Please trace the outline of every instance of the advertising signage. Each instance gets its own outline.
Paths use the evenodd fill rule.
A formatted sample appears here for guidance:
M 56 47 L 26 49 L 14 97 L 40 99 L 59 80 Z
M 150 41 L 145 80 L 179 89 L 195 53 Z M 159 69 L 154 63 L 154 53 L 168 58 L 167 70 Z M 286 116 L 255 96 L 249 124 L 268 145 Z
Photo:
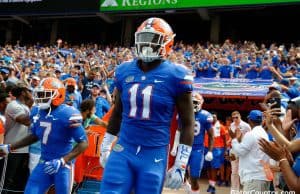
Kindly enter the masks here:
M 116 11 L 120 12 L 133 11 L 162 10 L 191 8 L 212 7 L 241 6 L 280 4 L 300 3 L 300 0 L 0 0 L 0 15 L 41 15 L 46 14 L 53 15 L 58 14 L 89 13 L 105 12 Z
M 238 6 L 261 5 L 265 4 L 290 3 L 300 2 L 300 0 L 100 0 L 100 11 L 133 11 L 154 10 L 173 9 L 192 8 L 215 7 Z
M 88 13 L 92 12 L 94 13 L 99 12 L 99 0 L 0 0 L 0 15 L 15 15 L 13 14 L 19 15 L 38 14 L 36 15 L 43 14 L 54 14 L 67 13 L 65 14 L 72 13 Z

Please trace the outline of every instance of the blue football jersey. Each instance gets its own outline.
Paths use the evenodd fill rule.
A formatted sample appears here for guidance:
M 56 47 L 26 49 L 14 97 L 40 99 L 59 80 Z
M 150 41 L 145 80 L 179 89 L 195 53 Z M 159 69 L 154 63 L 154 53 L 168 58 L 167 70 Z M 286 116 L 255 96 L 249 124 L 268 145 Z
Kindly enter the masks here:
M 164 61 L 156 68 L 148 72 L 144 72 L 138 67 L 137 60 L 123 63 L 116 69 L 115 76 L 115 85 L 121 94 L 121 98 L 123 109 L 121 127 L 119 137 L 125 141 L 138 145 L 149 146 L 163 146 L 169 144 L 169 129 L 175 106 L 175 99 L 183 93 L 192 91 L 192 85 L 193 77 L 189 75 L 187 70 L 181 66 L 173 64 L 168 61 Z
M 78 142 L 87 141 L 86 135 L 84 129 L 82 125 L 82 117 L 79 111 L 74 108 L 74 107 L 63 104 L 52 110 L 48 116 L 48 110 L 40 110 L 36 107 L 33 108 L 31 112 L 31 117 L 33 122 L 31 126 L 31 130 L 33 134 L 37 136 L 41 142 L 41 159 L 46 160 L 50 160 L 60 158 L 67 154 L 72 150 L 74 141 Z
M 211 114 L 207 111 L 206 110 L 202 110 L 196 113 L 195 114 L 195 123 L 194 134 L 194 138 L 193 147 L 201 148 L 204 147 L 204 140 L 205 132 L 212 128 L 212 124 L 213 118 Z

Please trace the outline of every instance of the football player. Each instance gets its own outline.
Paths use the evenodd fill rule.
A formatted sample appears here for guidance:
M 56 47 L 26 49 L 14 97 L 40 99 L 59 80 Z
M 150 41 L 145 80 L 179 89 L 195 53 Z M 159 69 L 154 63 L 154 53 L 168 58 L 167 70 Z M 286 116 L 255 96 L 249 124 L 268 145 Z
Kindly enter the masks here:
M 129 194 L 133 189 L 135 193 L 152 194 L 160 194 L 162 191 L 167 163 L 168 147 L 170 136 L 170 124 L 176 106 L 182 122 L 181 139 L 178 149 L 179 149 L 174 166 L 167 172 L 165 185 L 172 189 L 178 189 L 182 185 L 186 167 L 191 150 L 193 139 L 194 118 L 193 113 L 193 108 L 191 95 L 193 78 L 183 67 L 176 65 L 165 59 L 171 52 L 175 34 L 167 22 L 159 18 L 150 18 L 142 23 L 135 34 L 135 44 L 138 58 L 131 61 L 125 62 L 116 68 L 115 76 L 116 94 L 115 105 L 101 148 L 100 163 L 105 166 L 101 189 L 101 194 L 106 194 L 110 193 L 119 194 Z M 111 145 L 118 134 L 118 139 L 110 154 Z
M 204 159 L 208 161 L 213 160 L 213 156 L 212 152 L 213 146 L 214 132 L 212 126 L 213 116 L 207 111 L 202 109 L 202 104 L 203 106 L 204 101 L 203 97 L 197 92 L 193 92 L 192 97 L 194 108 L 195 121 L 194 134 L 194 140 L 191 153 L 188 164 L 190 177 L 188 177 L 184 185 L 185 189 L 188 194 L 200 194 L 200 177 L 204 162 Z M 176 131 L 176 137 L 175 135 L 174 145 L 171 152 L 171 155 L 176 155 L 177 140 L 180 136 L 180 132 Z M 204 138 L 207 131 L 208 136 L 209 150 L 204 156 Z M 189 183 L 190 180 L 191 186 Z
M 0 155 L 6 155 L 12 152 L 16 149 L 29 145 L 40 140 L 41 142 L 41 155 L 40 160 L 30 176 L 25 189 L 24 194 L 30 194 L 45 193 L 51 185 L 55 185 L 56 193 L 65 194 L 70 194 L 72 186 L 71 183 L 72 178 L 71 176 L 72 160 L 86 149 L 88 145 L 84 129 L 82 125 L 82 118 L 80 112 L 73 107 L 63 104 L 66 90 L 61 81 L 55 78 L 49 77 L 42 80 L 39 85 L 34 91 L 34 98 L 36 106 L 32 107 L 31 116 L 32 119 L 31 128 L 32 133 L 19 141 L 11 144 L 4 144 L 0 145 Z M 73 146 L 73 141 L 78 142 L 74 148 Z

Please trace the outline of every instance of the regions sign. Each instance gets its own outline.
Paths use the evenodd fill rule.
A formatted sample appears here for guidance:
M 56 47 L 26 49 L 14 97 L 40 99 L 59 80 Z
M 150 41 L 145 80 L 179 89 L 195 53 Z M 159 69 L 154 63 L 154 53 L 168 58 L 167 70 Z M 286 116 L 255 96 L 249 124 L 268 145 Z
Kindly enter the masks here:
M 194 86 L 194 90 L 198 91 L 200 93 L 205 97 L 212 97 L 235 98 L 241 98 L 258 99 L 262 99 L 266 95 L 268 91 L 268 87 L 272 84 L 272 80 L 260 80 L 238 79 L 227 79 L 207 78 L 196 78 L 195 81 Z
M 300 2 L 300 0 L 100 0 L 100 11 L 132 11 L 153 10 L 176 9 L 188 8 L 215 7 L 236 6 L 260 5 L 266 4 L 287 3 L 291 3 Z
M 65 13 L 71 14 L 72 13 L 94 13 L 99 12 L 99 0 L 0 0 L 0 15 L 31 15 L 35 14 L 38 15 L 48 14 Z

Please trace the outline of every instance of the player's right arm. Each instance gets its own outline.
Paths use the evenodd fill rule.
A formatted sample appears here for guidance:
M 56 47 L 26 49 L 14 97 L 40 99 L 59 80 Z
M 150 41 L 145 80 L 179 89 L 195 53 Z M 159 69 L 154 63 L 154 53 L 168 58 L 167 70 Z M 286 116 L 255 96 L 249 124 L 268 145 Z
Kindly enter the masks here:
M 28 135 L 22 139 L 14 143 L 10 144 L 0 144 L 0 157 L 4 156 L 8 154 L 14 150 L 30 145 L 38 141 L 38 137 L 33 134 L 30 134 Z
M 32 144 L 38 141 L 38 137 L 37 136 L 33 134 L 30 134 L 28 135 L 22 139 L 10 145 L 11 150 L 15 150 L 21 148 Z

